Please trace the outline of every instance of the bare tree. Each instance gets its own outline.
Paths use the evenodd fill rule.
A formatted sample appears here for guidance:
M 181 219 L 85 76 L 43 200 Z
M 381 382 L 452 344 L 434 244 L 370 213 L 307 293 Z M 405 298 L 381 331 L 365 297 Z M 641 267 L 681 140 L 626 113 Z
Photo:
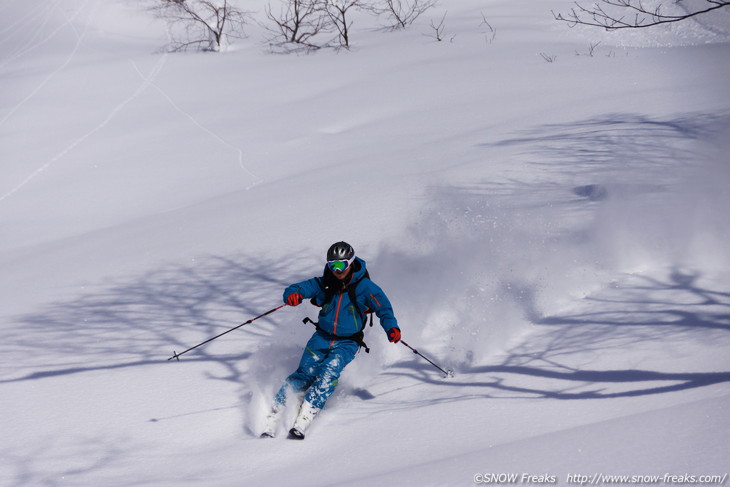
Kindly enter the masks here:
M 545 61 L 549 63 L 553 63 L 556 61 L 557 57 L 556 55 L 549 55 L 543 52 L 541 52 L 540 55 Z
M 157 4 L 152 8 L 162 17 L 170 22 L 171 28 L 171 50 L 176 51 L 186 50 L 191 47 L 197 47 L 203 50 L 219 51 L 231 37 L 243 37 L 244 33 L 243 28 L 249 18 L 249 13 L 237 7 L 229 0 L 157 0 Z
M 598 42 L 594 42 L 590 43 L 587 51 L 585 55 L 590 57 L 594 57 L 595 52 L 597 48 L 601 43 L 600 41 Z M 575 52 L 576 56 L 580 56 L 584 55 L 577 50 Z
M 274 27 L 269 29 L 274 35 L 274 40 L 279 40 L 288 43 L 299 45 L 309 49 L 318 49 L 323 45 L 315 43 L 314 38 L 323 33 L 331 31 L 331 25 L 326 10 L 326 0 L 283 0 L 279 15 L 274 14 L 270 4 L 266 10 L 267 18 L 272 22 Z
M 437 4 L 439 0 L 383 0 L 381 5 L 373 8 L 374 12 L 379 15 L 386 15 L 392 22 L 391 29 L 402 29 L 413 23 L 418 17 Z
M 489 30 L 484 32 L 487 44 L 492 44 L 496 37 L 496 29 L 492 27 L 492 26 L 488 21 L 484 13 L 481 13 L 483 21 L 479 26 L 483 25 Z
M 350 12 L 358 9 L 362 9 L 366 7 L 364 0 L 326 0 L 326 12 L 332 25 L 338 33 L 339 46 L 349 50 L 350 46 L 350 37 L 352 22 L 350 19 Z
M 685 13 L 671 14 L 665 12 L 663 7 L 666 2 L 661 1 L 655 8 L 647 7 L 642 0 L 601 0 L 591 7 L 586 7 L 577 1 L 569 13 L 564 14 L 552 12 L 556 20 L 567 22 L 571 27 L 577 25 L 585 25 L 599 27 L 609 30 L 632 28 L 643 28 L 663 24 L 678 22 L 693 17 L 711 12 L 730 5 L 730 0 L 702 0 L 702 7 L 690 9 L 685 9 Z M 672 0 L 673 5 L 681 4 L 682 0 Z
M 444 40 L 445 20 L 447 15 L 446 11 L 437 25 L 432 19 L 430 25 L 432 33 L 428 36 L 435 39 L 436 41 L 441 42 Z M 451 36 L 451 40 L 452 42 L 455 36 Z

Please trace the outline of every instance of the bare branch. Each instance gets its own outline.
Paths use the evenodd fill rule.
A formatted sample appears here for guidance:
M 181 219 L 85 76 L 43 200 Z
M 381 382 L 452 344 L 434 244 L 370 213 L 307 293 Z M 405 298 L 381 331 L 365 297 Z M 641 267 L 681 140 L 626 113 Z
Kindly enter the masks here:
M 382 6 L 372 8 L 377 15 L 385 15 L 391 20 L 392 24 L 390 28 L 394 30 L 403 29 L 410 25 L 419 17 L 438 3 L 438 0 L 383 0 Z
M 366 5 L 363 0 L 326 0 L 326 12 L 332 25 L 338 34 L 339 46 L 346 49 L 350 49 L 351 43 L 350 38 L 352 22 L 349 16 L 350 11 L 356 9 L 364 9 Z
M 274 15 L 270 3 L 266 10 L 267 18 L 273 23 L 273 28 L 266 28 L 275 35 L 272 41 L 297 45 L 309 49 L 319 49 L 323 45 L 315 42 L 314 38 L 321 34 L 329 32 L 333 29 L 326 11 L 326 0 L 284 0 L 282 7 L 278 15 Z
M 613 30 L 631 28 L 643 28 L 682 21 L 697 16 L 706 14 L 724 7 L 730 6 L 730 0 L 704 0 L 705 7 L 678 15 L 664 14 L 662 1 L 655 9 L 649 9 L 639 0 L 600 0 L 600 3 L 595 4 L 591 7 L 585 7 L 577 2 L 570 12 L 565 14 L 552 12 L 556 20 L 566 22 L 571 27 L 578 25 L 583 25 L 603 28 L 607 30 Z M 678 4 L 680 0 L 674 1 Z
M 493 43 L 496 37 L 496 29 L 492 27 L 492 26 L 488 21 L 483 11 L 481 14 L 482 18 L 482 22 L 479 26 L 483 25 L 487 27 L 488 31 L 489 32 L 485 32 L 487 44 Z
M 540 55 L 545 61 L 549 63 L 553 63 L 556 61 L 557 57 L 556 55 L 549 55 L 543 52 L 541 52 Z
M 250 13 L 236 7 L 228 0 L 215 1 L 211 0 L 157 0 L 157 4 L 151 9 L 169 23 L 172 33 L 171 50 L 176 51 L 185 50 L 192 46 L 197 46 L 204 50 L 210 50 L 219 51 L 229 37 L 244 37 L 244 26 L 249 19 Z
M 438 42 L 442 42 L 444 39 L 445 20 L 448 12 L 444 12 L 444 14 L 437 25 L 432 19 L 430 24 L 432 31 L 430 37 L 434 38 Z
M 575 52 L 577 57 L 578 56 L 582 56 L 584 55 L 590 57 L 594 57 L 596 49 L 601 44 L 600 40 L 599 42 L 594 42 L 590 43 L 587 51 L 585 55 L 581 53 L 577 50 Z

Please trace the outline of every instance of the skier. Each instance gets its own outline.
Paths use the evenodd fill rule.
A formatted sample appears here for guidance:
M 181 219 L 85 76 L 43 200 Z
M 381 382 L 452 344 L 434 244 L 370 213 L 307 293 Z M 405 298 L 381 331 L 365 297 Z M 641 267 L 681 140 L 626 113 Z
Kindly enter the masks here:
M 340 375 L 345 366 L 352 361 L 361 346 L 368 350 L 363 341 L 366 314 L 372 312 L 377 316 L 391 343 L 400 342 L 401 334 L 389 300 L 381 288 L 370 280 L 365 261 L 356 256 L 353 247 L 343 241 L 333 244 L 327 251 L 327 261 L 323 276 L 314 278 L 288 286 L 283 293 L 284 304 L 297 307 L 304 299 L 310 299 L 312 304 L 321 307 L 316 330 L 306 345 L 298 367 L 285 381 L 276 395 L 262 437 L 275 437 L 278 420 L 291 393 L 304 394 L 304 398 L 293 426 L 289 432 L 289 438 L 303 439 L 307 429 L 335 389 Z

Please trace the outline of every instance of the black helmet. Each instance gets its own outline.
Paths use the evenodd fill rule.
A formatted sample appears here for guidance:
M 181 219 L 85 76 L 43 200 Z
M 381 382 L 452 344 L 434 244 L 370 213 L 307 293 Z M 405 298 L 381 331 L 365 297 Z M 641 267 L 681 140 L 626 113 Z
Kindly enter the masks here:
M 355 254 L 353 247 L 344 241 L 340 241 L 331 245 L 327 252 L 327 261 L 342 260 L 349 260 L 353 258 Z

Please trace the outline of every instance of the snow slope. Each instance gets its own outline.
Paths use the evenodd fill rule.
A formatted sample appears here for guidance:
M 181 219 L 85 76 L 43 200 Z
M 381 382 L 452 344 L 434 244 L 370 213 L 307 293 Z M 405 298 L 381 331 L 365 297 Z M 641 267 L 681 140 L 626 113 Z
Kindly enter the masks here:
M 610 34 L 557 24 L 550 11 L 570 8 L 571 1 L 444 0 L 406 31 L 386 32 L 369 16 L 356 17 L 352 50 L 285 56 L 268 53 L 258 24 L 225 53 L 165 53 L 166 26 L 133 0 L 52 0 L 40 3 L 9 1 L 0 6 L 0 297 L 0 389 L 0 486 L 475 485 L 497 475 L 519 474 L 516 484 L 567 484 L 617 475 L 657 475 L 659 484 L 672 484 L 670 475 L 719 475 L 708 484 L 725 482 L 730 370 L 730 232 L 726 216 L 730 208 L 728 14 L 662 29 Z M 295 365 L 310 332 L 300 320 L 317 312 L 308 305 L 282 310 L 170 362 L 172 355 L 280 304 L 283 286 L 319 273 L 326 246 L 341 238 L 351 242 L 394 302 L 405 341 L 457 375 L 447 380 L 403 346 L 389 344 L 377 325 L 366 336 L 372 351 L 354 360 L 305 442 L 257 439 L 271 396 Z M 446 41 L 429 38 L 430 24 L 446 13 Z M 253 14 L 262 20 L 263 2 Z

